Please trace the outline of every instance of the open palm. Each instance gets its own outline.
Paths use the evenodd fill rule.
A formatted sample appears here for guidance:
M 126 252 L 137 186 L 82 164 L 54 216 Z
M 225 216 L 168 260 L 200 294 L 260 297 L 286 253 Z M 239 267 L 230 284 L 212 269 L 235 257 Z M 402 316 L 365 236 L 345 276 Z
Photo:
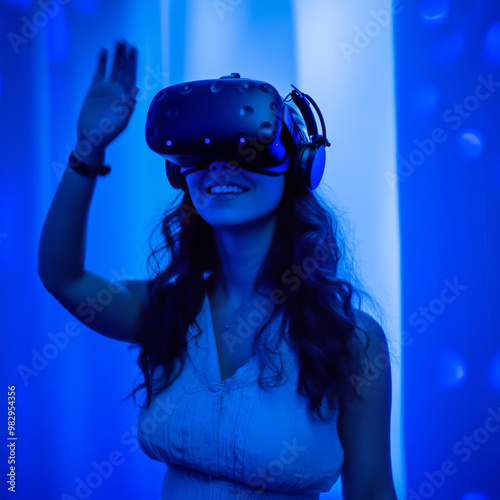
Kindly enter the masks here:
M 129 121 L 136 103 L 135 98 L 139 89 L 136 87 L 137 49 L 133 46 L 127 52 L 128 44 L 119 41 L 115 50 L 114 60 L 110 76 L 106 81 L 106 72 L 108 51 L 104 48 L 99 57 L 99 63 L 93 80 L 82 107 L 78 122 L 77 129 L 79 140 L 90 137 L 95 147 L 102 150 L 124 130 Z

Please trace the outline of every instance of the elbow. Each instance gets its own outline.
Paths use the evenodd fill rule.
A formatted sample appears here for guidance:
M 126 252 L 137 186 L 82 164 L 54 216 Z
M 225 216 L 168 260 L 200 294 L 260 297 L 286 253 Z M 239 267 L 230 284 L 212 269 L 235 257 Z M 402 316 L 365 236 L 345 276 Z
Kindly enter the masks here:
M 38 256 L 37 269 L 38 275 L 45 289 L 51 293 L 52 288 L 53 290 L 52 276 L 50 262 L 47 255 L 47 251 L 45 250 L 42 237 L 39 245 L 38 252 Z
M 53 294 L 55 289 L 55 285 L 53 277 L 53 273 L 50 272 L 51 268 L 43 257 L 43 253 L 39 250 L 38 258 L 38 262 L 37 269 L 38 275 L 44 287 L 49 293 Z
M 57 293 L 57 287 L 55 283 L 50 279 L 50 275 L 47 274 L 44 268 L 39 265 L 38 268 L 38 274 L 41 281 L 46 291 L 53 295 Z
M 52 287 L 50 283 L 50 275 L 47 271 L 47 269 L 39 255 L 38 260 L 38 265 L 37 269 L 38 275 L 45 289 L 50 292 L 50 290 Z
M 57 295 L 64 285 L 63 281 L 60 277 L 59 273 L 54 271 L 53 266 L 48 265 L 44 260 L 39 258 L 38 263 L 38 275 L 45 289 L 52 295 Z
M 84 272 L 82 269 L 75 269 L 67 265 L 68 264 L 61 260 L 58 261 L 54 256 L 48 253 L 39 250 L 37 271 L 40 279 L 45 289 L 52 295 L 56 295 L 66 288 L 80 279 Z

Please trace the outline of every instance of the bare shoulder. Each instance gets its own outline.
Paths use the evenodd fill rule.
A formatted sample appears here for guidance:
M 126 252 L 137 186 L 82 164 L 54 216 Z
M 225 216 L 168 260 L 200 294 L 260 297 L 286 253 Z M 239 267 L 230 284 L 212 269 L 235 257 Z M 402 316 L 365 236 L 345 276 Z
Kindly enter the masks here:
M 355 386 L 359 396 L 366 392 L 363 387 L 369 388 L 376 381 L 371 378 L 379 379 L 373 390 L 377 387 L 382 390 L 379 384 L 383 384 L 387 389 L 387 383 L 390 383 L 390 355 L 388 346 L 387 337 L 379 322 L 374 319 L 371 315 L 358 309 L 354 309 L 354 314 L 356 322 L 356 333 L 362 344 L 364 349 L 362 356 L 362 364 L 364 368 L 364 373 L 355 378 L 358 382 Z M 386 372 L 380 377 L 382 369 Z
M 358 309 L 354 309 L 354 317 L 355 317 L 358 335 L 361 333 L 361 336 L 365 335 L 370 341 L 386 341 L 386 336 L 381 326 L 372 316 L 367 313 L 363 311 Z
M 365 350 L 364 352 L 365 362 L 373 362 L 382 357 L 390 357 L 389 351 L 387 337 L 380 323 L 369 314 L 356 308 L 354 311 L 354 315 L 356 323 L 356 334 Z

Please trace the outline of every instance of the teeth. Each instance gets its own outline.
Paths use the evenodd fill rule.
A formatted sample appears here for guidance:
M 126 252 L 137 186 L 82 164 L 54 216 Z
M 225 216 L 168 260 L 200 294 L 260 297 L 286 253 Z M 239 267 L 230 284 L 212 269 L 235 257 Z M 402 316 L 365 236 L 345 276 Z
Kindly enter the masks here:
M 213 194 L 226 193 L 242 193 L 245 191 L 244 190 L 236 186 L 212 186 L 209 191 Z

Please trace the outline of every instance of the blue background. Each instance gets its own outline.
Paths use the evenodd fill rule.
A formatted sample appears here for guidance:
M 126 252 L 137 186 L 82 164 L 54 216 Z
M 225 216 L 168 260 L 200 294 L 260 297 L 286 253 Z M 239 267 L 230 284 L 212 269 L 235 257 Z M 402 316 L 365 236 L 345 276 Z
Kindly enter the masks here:
M 136 352 L 124 344 L 99 336 L 64 310 L 44 289 L 37 275 L 37 251 L 42 224 L 70 152 L 75 144 L 78 113 L 91 80 L 100 45 L 111 49 L 116 38 L 124 36 L 139 48 L 138 105 L 128 129 L 110 146 L 107 159 L 114 171 L 99 181 L 90 212 L 86 267 L 104 276 L 140 279 L 146 275 L 147 238 L 159 216 L 176 194 L 168 184 L 160 160 L 145 146 L 144 125 L 149 101 L 165 86 L 187 80 L 216 77 L 235 71 L 274 83 L 283 95 L 294 81 L 315 98 L 324 112 L 333 146 L 324 179 L 337 190 L 331 201 L 340 201 L 355 221 L 361 275 L 387 312 L 385 327 L 395 354 L 394 372 L 393 461 L 399 499 L 500 500 L 500 337 L 499 287 L 500 153 L 498 142 L 500 95 L 500 6 L 493 1 L 410 0 L 390 3 L 375 1 L 347 7 L 336 1 L 185 0 L 142 3 L 89 0 L 48 1 L 4 0 L 1 5 L 0 128 L 2 159 L 0 163 L 1 379 L 6 403 L 7 385 L 16 385 L 17 499 L 127 498 L 159 499 L 164 466 L 143 454 L 135 439 L 137 408 L 122 400 L 137 382 Z M 338 484 L 323 498 L 341 498 Z M 4 448 L 1 471 L 7 473 L 7 453 Z M 98 466 L 106 461 L 114 463 L 112 471 Z M 5 482 L 0 487 L 1 498 L 8 497 Z

